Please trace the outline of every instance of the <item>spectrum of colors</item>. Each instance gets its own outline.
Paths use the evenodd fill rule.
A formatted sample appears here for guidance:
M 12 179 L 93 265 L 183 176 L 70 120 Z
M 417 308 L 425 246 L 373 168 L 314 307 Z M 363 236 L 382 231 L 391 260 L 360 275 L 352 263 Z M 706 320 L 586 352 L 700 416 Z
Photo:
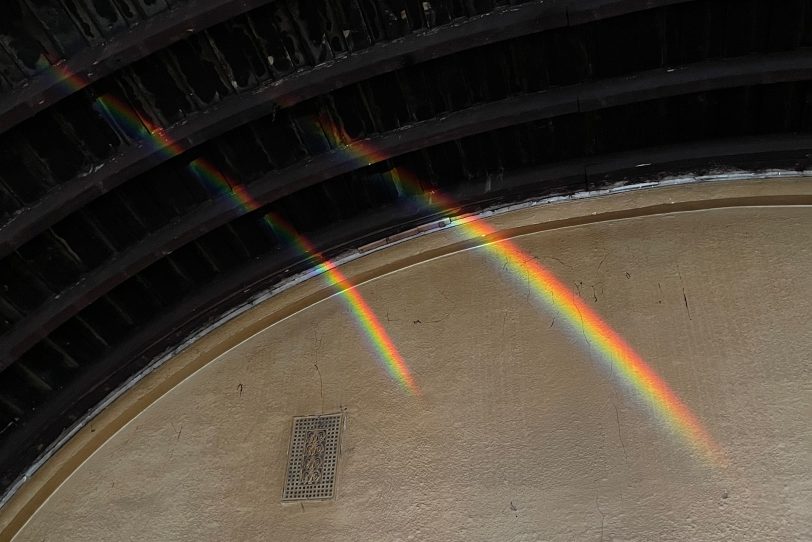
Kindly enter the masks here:
M 322 257 L 315 247 L 304 237 L 295 233 L 280 217 L 267 214 L 264 219 L 276 231 L 281 231 L 302 253 L 312 255 L 320 261 L 315 269 L 326 274 L 331 285 L 335 286 L 341 293 L 359 322 L 370 343 L 374 346 L 380 358 L 385 361 L 385 366 L 391 378 L 395 379 L 403 388 L 415 395 L 421 394 L 417 387 L 406 363 L 381 323 L 371 308 L 352 283 L 338 268 L 335 263 Z
M 720 464 L 724 464 L 724 454 L 698 419 L 670 387 L 630 345 L 579 296 L 558 279 L 553 273 L 509 240 L 499 240 L 485 245 L 488 250 L 505 261 L 513 272 L 528 276 L 531 290 L 540 301 L 566 323 L 575 336 L 581 335 L 589 347 L 599 354 L 599 358 L 609 370 L 614 370 L 626 384 L 635 390 L 673 431 L 681 435 L 692 447 L 711 460 Z M 462 221 L 461 227 L 471 236 L 492 237 L 498 232 L 481 220 Z
M 550 271 L 512 242 L 504 239 L 495 240 L 498 232 L 481 219 L 469 218 L 454 221 L 468 236 L 494 239 L 482 245 L 506 264 L 513 273 L 529 277 L 531 289 L 544 306 L 558 314 L 576 336 L 583 338 L 589 348 L 595 350 L 606 367 L 620 376 L 625 384 L 637 392 L 669 428 L 681 437 L 703 456 L 720 465 L 726 463 L 724 452 L 702 425 L 697 417 L 667 384 L 625 340 L 586 303 L 563 283 Z M 417 176 L 402 168 L 397 168 L 393 171 L 398 189 L 421 197 L 427 207 L 443 214 L 460 207 L 458 203 L 437 191 L 425 192 Z M 362 162 L 375 162 L 386 158 L 368 142 L 360 141 L 342 149 Z M 337 137 L 338 128 L 321 126 L 321 130 L 331 130 Z
M 358 291 L 356 287 L 338 268 L 335 263 L 324 257 L 308 239 L 299 233 L 279 215 L 267 213 L 262 218 L 263 223 L 297 249 L 301 254 L 308 255 L 317 261 L 316 270 L 325 274 L 329 284 L 339 292 L 347 303 L 355 319 L 382 361 L 389 375 L 405 389 L 414 395 L 420 395 L 419 390 L 409 370 L 408 366 L 374 312 Z M 213 165 L 205 159 L 194 160 L 189 166 L 199 179 L 209 187 L 235 202 L 247 213 L 262 207 L 248 193 L 243 186 L 229 180 Z
M 337 268 L 336 264 L 323 256 L 307 238 L 300 234 L 281 217 L 267 213 L 262 218 L 262 223 L 302 253 L 318 262 L 316 269 L 325 274 L 328 282 L 346 302 L 352 314 L 384 366 L 388 374 L 406 390 L 416 396 L 421 394 L 404 359 L 372 309 L 358 291 L 357 287 Z M 144 115 L 139 115 L 130 105 L 111 95 L 103 95 L 96 99 L 97 111 L 125 132 L 128 137 L 148 145 L 168 158 L 181 154 L 185 149 L 166 135 L 162 129 L 152 125 Z M 261 204 L 255 201 L 243 186 L 228 177 L 209 161 L 204 158 L 199 158 L 190 162 L 187 167 L 199 181 L 222 197 L 229 199 L 246 213 L 260 208 Z M 65 71 L 58 64 L 52 67 L 62 75 L 59 82 L 70 90 L 78 90 L 85 86 L 80 78 Z

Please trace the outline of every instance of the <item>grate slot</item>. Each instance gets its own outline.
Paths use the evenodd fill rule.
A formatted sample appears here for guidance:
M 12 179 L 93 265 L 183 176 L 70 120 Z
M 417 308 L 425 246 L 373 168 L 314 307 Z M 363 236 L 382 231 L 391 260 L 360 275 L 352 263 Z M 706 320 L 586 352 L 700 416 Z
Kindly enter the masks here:
M 282 501 L 320 500 L 332 499 L 334 495 L 337 463 L 339 452 L 341 421 L 341 413 L 316 416 L 295 417 L 293 421 L 285 482 Z

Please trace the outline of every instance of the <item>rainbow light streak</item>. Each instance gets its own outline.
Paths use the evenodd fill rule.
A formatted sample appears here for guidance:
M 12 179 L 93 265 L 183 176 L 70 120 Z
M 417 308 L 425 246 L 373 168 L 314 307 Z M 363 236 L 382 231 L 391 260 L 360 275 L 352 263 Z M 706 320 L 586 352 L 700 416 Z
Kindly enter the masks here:
M 385 363 L 385 367 L 390 376 L 398 382 L 405 389 L 415 395 L 420 395 L 419 389 L 415 383 L 407 365 L 383 326 L 373 311 L 354 285 L 338 268 L 335 263 L 324 258 L 306 238 L 297 234 L 282 218 L 268 213 L 264 218 L 269 227 L 281 232 L 304 253 L 312 255 L 320 261 L 316 268 L 320 272 L 324 272 L 330 281 L 343 295 L 370 342 L 376 350 L 379 356 Z
M 340 271 L 335 263 L 325 258 L 307 238 L 300 234 L 281 217 L 267 212 L 263 217 L 263 223 L 273 231 L 278 233 L 302 253 L 318 260 L 317 271 L 326 275 L 329 284 L 334 287 L 347 303 L 354 317 L 370 343 L 376 351 L 390 377 L 397 381 L 402 387 L 413 395 L 418 396 L 420 392 L 409 370 L 408 366 L 374 312 L 353 283 Z M 231 183 L 212 165 L 206 159 L 198 159 L 190 165 L 202 181 L 239 204 L 248 213 L 262 206 L 252 198 L 242 186 Z
M 404 359 L 372 309 L 358 291 L 356 286 L 339 270 L 335 263 L 324 257 L 313 244 L 280 217 L 268 213 L 262 217 L 262 223 L 290 243 L 303 254 L 311 257 L 320 263 L 315 268 L 326 275 L 328 281 L 347 303 L 353 316 L 378 355 L 389 375 L 414 396 L 420 396 L 420 391 Z M 162 129 L 152 126 L 144 116 L 139 114 L 124 102 L 110 95 L 105 95 L 97 98 L 98 111 L 116 125 L 125 130 L 128 136 L 151 146 L 169 157 L 181 154 L 185 149 L 165 135 Z M 203 157 L 190 162 L 187 167 L 201 182 L 221 196 L 229 199 L 245 212 L 251 212 L 263 206 L 253 199 L 244 187 L 226 176 L 214 165 Z M 61 76 L 58 82 L 71 90 L 84 88 L 82 79 L 69 73 L 58 64 L 52 67 Z
M 672 431 L 679 435 L 703 456 L 720 465 L 726 464 L 725 453 L 703 427 L 699 420 L 667 384 L 623 338 L 588 305 L 551 272 L 512 242 L 503 239 L 485 242 L 484 246 L 501 261 L 506 261 L 512 273 L 528 277 L 533 293 L 549 310 L 557 312 L 576 337 L 582 337 L 591 351 L 595 350 L 606 368 L 620 376 L 623 382 L 637 393 Z M 426 193 L 415 175 L 401 168 L 395 168 L 396 183 L 408 191 L 423 198 L 427 207 L 445 213 L 460 207 L 452 199 L 435 191 Z M 456 222 L 468 236 L 494 239 L 498 232 L 482 220 L 467 217 Z M 352 152 L 361 162 L 379 161 L 382 154 L 368 142 L 361 141 L 343 148 L 344 152 Z M 338 128 L 333 126 L 325 129 L 338 134 Z
M 703 455 L 720 464 L 724 464 L 724 454 L 701 424 L 699 420 L 667 384 L 624 339 L 585 302 L 540 263 L 509 240 L 501 240 L 485 245 L 491 253 L 505 260 L 514 273 L 526 274 L 535 295 L 548 309 L 555 311 L 567 324 L 576 337 L 580 334 L 591 351 L 597 352 L 600 359 L 609 370 L 617 373 L 628 386 L 635 390 L 674 432 L 680 435 Z M 497 234 L 496 230 L 479 219 L 462 222 L 461 226 L 470 236 L 487 237 Z M 443 198 L 439 196 L 437 205 L 441 205 Z

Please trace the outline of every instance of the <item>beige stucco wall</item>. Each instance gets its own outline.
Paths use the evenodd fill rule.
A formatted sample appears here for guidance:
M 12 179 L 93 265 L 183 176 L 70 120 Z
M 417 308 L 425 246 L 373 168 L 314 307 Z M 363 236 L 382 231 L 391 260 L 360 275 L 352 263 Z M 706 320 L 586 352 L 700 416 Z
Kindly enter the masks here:
M 513 274 L 486 248 L 458 244 L 460 231 L 447 230 L 402 243 L 344 265 L 345 273 L 365 281 L 359 291 L 377 313 L 411 369 L 422 395 L 411 396 L 388 377 L 341 297 L 331 296 L 319 277 L 278 295 L 220 328 L 171 361 L 97 418 L 3 510 L 2 525 L 10 528 L 49 493 L 15 540 L 812 540 L 812 379 L 810 373 L 812 346 L 812 207 L 791 204 L 812 194 L 812 182 L 770 180 L 660 188 L 516 211 L 490 220 L 585 299 L 647 360 L 693 411 L 726 453 L 726 466 L 706 459 L 654 415 L 643 399 L 597 361 L 598 354 L 534 297 L 525 276 Z M 336 500 L 323 503 L 281 504 L 291 416 L 341 410 L 346 414 Z M 631 209 L 626 218 L 602 219 L 602 213 Z

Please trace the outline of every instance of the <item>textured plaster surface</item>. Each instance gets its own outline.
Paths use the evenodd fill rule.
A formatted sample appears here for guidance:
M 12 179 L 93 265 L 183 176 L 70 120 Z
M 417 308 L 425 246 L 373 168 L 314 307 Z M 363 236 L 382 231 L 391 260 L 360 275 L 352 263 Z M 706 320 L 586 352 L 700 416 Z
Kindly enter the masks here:
M 199 370 L 140 413 L 83 463 L 33 516 L 15 540 L 461 540 L 812 540 L 812 368 L 812 209 L 805 207 L 751 207 L 678 213 L 610 221 L 524 235 L 513 240 L 590 303 L 674 389 L 728 454 L 728 466 L 710 463 L 654 416 L 642 398 L 599 363 L 595 350 L 535 298 L 523 273 L 513 274 L 483 246 L 414 264 L 362 284 L 360 292 L 375 310 L 410 367 L 422 394 L 413 397 L 388 377 L 341 297 L 327 298 L 265 328 Z M 322 503 L 284 504 L 280 503 L 292 416 L 339 411 L 346 413 L 336 500 Z

